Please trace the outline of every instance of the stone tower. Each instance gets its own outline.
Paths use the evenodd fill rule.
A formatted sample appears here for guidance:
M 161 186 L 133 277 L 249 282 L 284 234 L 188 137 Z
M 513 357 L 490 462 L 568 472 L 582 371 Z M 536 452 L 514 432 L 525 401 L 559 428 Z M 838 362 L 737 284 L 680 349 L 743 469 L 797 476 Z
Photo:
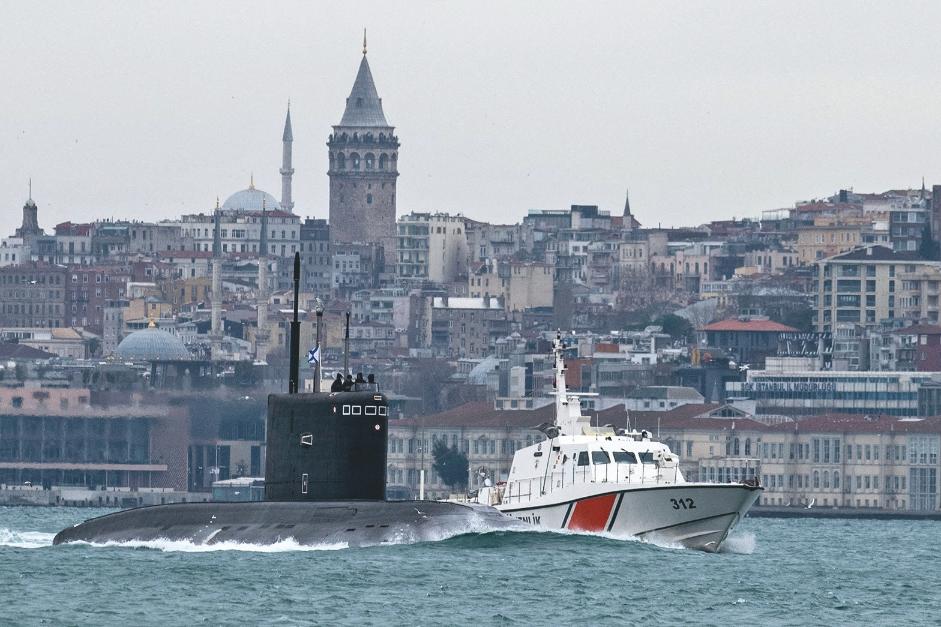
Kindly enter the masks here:
M 294 203 L 292 196 L 292 179 L 294 172 L 292 165 L 292 149 L 293 137 L 290 113 L 290 103 L 288 103 L 288 108 L 286 116 L 282 140 L 283 145 L 282 158 L 282 166 L 280 170 L 282 181 L 281 200 L 280 204 L 282 209 L 289 212 L 293 212 Z
M 329 202 L 330 239 L 332 244 L 358 242 L 383 244 L 386 259 L 394 259 L 396 236 L 396 180 L 398 176 L 397 163 L 399 143 L 392 126 L 386 120 L 367 60 L 364 35 L 363 55 L 355 81 L 339 125 L 334 126 L 328 141 L 330 193 Z
M 29 184 L 29 197 L 23 207 L 22 214 L 22 222 L 20 227 L 15 230 L 15 236 L 26 238 L 43 235 L 44 231 L 39 227 L 38 220 L 38 206 L 32 198 L 31 189 L 31 178 Z

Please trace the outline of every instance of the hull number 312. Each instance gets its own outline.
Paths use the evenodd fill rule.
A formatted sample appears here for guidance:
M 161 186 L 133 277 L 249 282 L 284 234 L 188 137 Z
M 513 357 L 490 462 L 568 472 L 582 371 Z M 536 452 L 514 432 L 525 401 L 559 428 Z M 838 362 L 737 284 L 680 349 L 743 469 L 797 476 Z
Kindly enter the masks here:
M 674 510 L 678 510 L 682 509 L 687 510 L 692 509 L 696 509 L 693 498 L 685 498 L 675 499 L 671 498 L 670 501 Z

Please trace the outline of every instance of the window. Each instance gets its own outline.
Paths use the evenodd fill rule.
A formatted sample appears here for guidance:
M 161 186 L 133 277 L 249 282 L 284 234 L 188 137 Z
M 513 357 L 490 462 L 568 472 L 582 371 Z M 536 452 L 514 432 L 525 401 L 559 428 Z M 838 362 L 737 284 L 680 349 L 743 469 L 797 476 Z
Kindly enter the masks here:
M 610 460 L 607 451 L 592 451 L 591 453 L 592 463 L 595 465 L 600 465 L 609 464 Z
M 589 466 L 589 456 L 587 451 L 581 451 L 578 453 L 577 464 L 579 466 Z M 475 448 L 476 450 L 476 445 Z
M 619 464 L 622 463 L 637 463 L 637 458 L 633 452 L 623 451 L 614 451 L 613 454 L 614 462 Z

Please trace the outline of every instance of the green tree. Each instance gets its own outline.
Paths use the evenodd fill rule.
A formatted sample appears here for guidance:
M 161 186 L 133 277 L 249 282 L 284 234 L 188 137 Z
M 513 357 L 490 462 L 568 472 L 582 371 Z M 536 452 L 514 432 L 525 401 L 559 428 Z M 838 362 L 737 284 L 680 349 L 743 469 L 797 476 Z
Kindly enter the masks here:
M 449 488 L 466 487 L 468 480 L 468 457 L 458 450 L 456 446 L 448 447 L 444 440 L 435 440 L 433 447 L 433 468 L 441 479 Z
M 652 324 L 663 327 L 663 332 L 671 336 L 674 340 L 681 339 L 685 339 L 689 340 L 694 336 L 695 330 L 690 323 L 685 318 L 672 314 L 665 314 L 655 319 Z

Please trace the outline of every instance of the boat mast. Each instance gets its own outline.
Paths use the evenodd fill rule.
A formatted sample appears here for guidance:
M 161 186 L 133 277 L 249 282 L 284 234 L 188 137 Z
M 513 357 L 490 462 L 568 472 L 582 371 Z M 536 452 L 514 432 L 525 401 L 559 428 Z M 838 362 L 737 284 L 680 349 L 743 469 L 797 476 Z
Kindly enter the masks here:
M 565 378 L 566 370 L 563 353 L 565 347 L 561 337 L 561 332 L 558 332 L 553 344 L 555 387 L 555 396 L 556 416 L 555 423 L 562 435 L 581 435 L 581 427 L 589 420 L 581 415 L 581 408 L 578 395 L 568 393 Z

